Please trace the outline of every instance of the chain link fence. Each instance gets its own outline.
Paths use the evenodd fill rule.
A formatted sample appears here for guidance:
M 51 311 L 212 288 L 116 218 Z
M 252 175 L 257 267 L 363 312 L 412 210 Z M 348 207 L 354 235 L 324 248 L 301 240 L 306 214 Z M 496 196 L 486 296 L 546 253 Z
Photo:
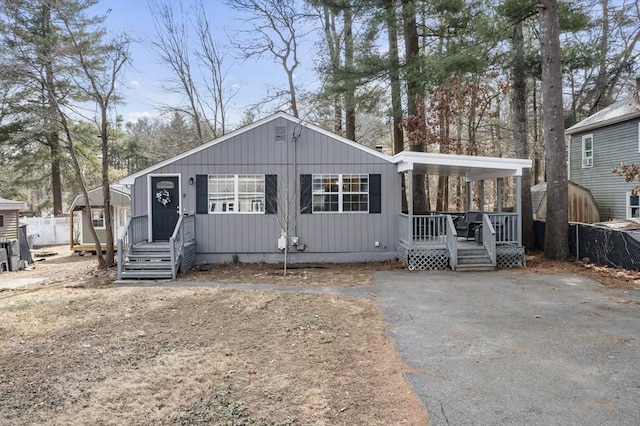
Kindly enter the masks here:
M 573 256 L 602 266 L 619 267 L 630 270 L 640 271 L 640 242 L 634 236 L 640 237 L 640 233 L 625 231 L 579 223 L 570 223 L 569 228 L 569 245 L 570 251 Z M 545 222 L 535 220 L 534 225 L 536 248 L 544 251 Z

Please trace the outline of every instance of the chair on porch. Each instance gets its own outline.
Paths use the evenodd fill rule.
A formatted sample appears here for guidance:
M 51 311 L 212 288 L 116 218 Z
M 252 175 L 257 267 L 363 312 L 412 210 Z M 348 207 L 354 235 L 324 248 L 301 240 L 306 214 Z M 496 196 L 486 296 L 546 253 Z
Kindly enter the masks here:
M 458 237 L 463 237 L 468 240 L 475 238 L 475 231 L 482 223 L 482 212 L 474 211 L 468 211 L 462 218 L 456 222 L 455 226 Z

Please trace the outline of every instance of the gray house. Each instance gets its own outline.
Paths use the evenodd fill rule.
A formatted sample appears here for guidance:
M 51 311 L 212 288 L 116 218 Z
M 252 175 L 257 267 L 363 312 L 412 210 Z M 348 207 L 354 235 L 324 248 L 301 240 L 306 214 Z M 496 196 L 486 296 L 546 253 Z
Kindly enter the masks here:
M 278 113 L 122 179 L 119 183 L 131 187 L 132 217 L 119 241 L 119 277 L 172 277 L 194 263 L 228 262 L 237 257 L 242 262 L 282 261 L 282 252 L 286 247 L 292 262 L 336 262 L 377 261 L 400 257 L 406 260 L 432 255 L 435 249 L 439 260 L 443 252 L 447 259 L 444 265 L 455 267 L 457 253 L 453 223 L 448 214 L 437 214 L 426 217 L 401 212 L 402 180 L 411 186 L 413 172 L 466 176 L 470 181 L 513 176 L 519 180 L 523 168 L 530 167 L 530 160 L 514 160 L 418 153 L 388 156 L 283 113 Z M 505 222 L 506 214 L 498 212 L 492 217 L 486 215 L 486 244 L 494 244 L 487 256 L 496 265 L 495 224 Z M 519 209 L 509 220 L 509 232 L 502 232 L 504 243 L 520 246 Z M 433 262 L 421 261 L 416 269 L 432 268 Z M 429 251 L 415 250 L 429 245 Z
M 640 219 L 640 204 L 637 196 L 632 196 L 631 191 L 638 183 L 626 183 L 623 178 L 613 174 L 611 170 L 622 162 L 629 163 L 640 163 L 640 105 L 634 96 L 615 103 L 567 129 L 566 133 L 568 137 L 569 180 L 590 190 L 598 206 L 601 220 L 624 219 Z

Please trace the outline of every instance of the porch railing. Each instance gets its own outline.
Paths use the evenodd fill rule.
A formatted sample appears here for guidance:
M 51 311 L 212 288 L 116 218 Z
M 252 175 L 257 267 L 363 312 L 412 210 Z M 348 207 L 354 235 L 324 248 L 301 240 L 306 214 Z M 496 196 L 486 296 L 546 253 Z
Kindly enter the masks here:
M 398 237 L 400 241 L 407 243 L 411 243 L 412 241 L 411 233 L 412 233 L 410 225 L 409 218 L 408 214 L 400 213 L 398 216 Z
M 519 244 L 519 237 L 518 232 L 519 226 L 517 213 L 486 213 L 490 220 L 496 232 L 496 244 Z
M 124 230 L 117 242 L 118 253 L 117 274 L 118 279 L 122 278 L 123 265 L 131 250 L 134 245 L 141 242 L 147 241 L 148 237 L 148 216 L 142 216 L 130 217 Z
M 491 262 L 494 267 L 496 266 L 496 231 L 489 215 L 487 214 L 483 214 L 482 239 L 482 243 L 488 254 L 490 258 Z
M 172 278 L 175 279 L 177 275 L 177 269 L 179 262 L 179 260 L 184 259 L 184 250 L 185 244 L 195 240 L 195 215 L 190 215 L 188 216 L 180 216 L 173 233 L 169 240 L 169 244 L 171 257 L 171 268 Z

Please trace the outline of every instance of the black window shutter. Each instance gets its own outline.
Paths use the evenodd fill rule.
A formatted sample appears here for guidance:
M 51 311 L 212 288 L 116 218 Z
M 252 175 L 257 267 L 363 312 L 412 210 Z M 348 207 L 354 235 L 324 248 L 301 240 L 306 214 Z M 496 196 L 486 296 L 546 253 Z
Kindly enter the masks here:
M 265 214 L 277 214 L 277 199 L 278 195 L 277 186 L 277 175 L 265 175 Z
M 208 214 L 208 175 L 196 175 L 196 214 Z
M 381 174 L 369 174 L 369 213 L 381 213 Z
M 303 214 L 312 214 L 312 175 L 308 174 L 304 174 L 300 176 L 300 212 Z

